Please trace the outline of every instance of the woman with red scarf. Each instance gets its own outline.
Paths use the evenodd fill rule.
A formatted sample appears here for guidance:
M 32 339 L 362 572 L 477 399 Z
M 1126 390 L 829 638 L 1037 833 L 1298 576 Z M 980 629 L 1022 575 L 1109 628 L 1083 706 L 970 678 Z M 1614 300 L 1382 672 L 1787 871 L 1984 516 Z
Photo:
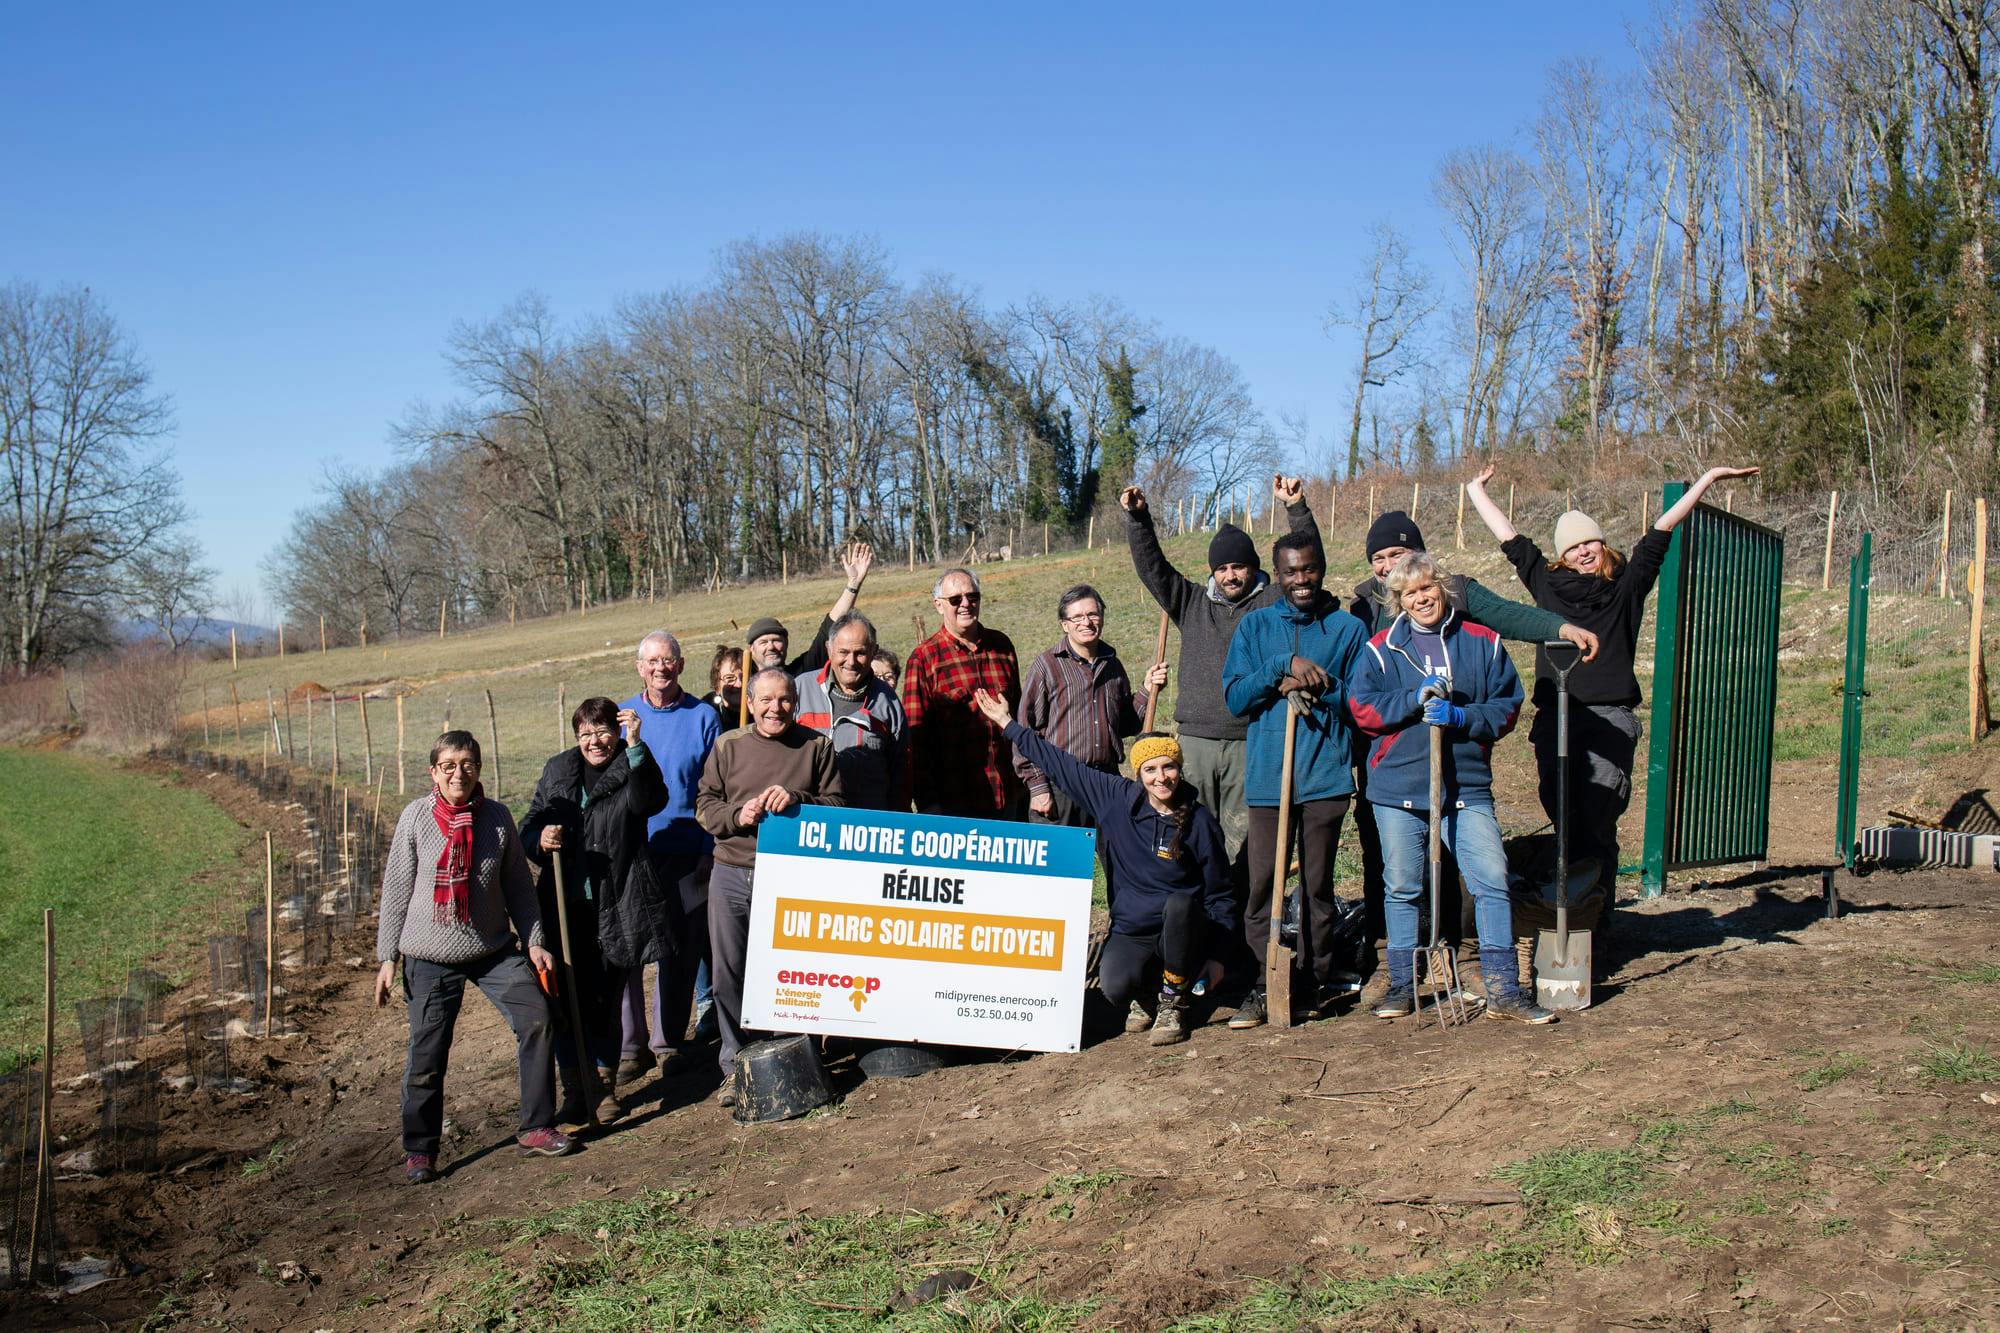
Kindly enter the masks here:
M 503 804 L 486 800 L 479 782 L 480 748 L 471 732 L 443 732 L 429 753 L 434 790 L 410 804 L 399 819 L 383 878 L 375 1004 L 386 1003 L 401 958 L 411 1037 L 401 1098 L 406 1179 L 414 1185 L 435 1180 L 443 1117 L 443 1085 L 452 1037 L 467 981 L 473 982 L 504 1015 L 518 1042 L 521 1151 L 557 1157 L 573 1150 L 573 1142 L 556 1128 L 551 1019 L 535 971 L 552 971 L 531 874 L 512 816 Z

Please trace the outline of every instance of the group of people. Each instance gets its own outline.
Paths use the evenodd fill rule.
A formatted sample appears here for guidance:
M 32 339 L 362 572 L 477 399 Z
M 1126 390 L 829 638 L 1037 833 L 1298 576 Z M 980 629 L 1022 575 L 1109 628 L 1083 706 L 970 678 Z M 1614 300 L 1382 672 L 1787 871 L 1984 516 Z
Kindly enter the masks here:
M 1580 511 L 1559 518 L 1551 560 L 1485 495 L 1490 466 L 1466 488 L 1534 602 L 1517 604 L 1446 568 L 1405 512 L 1381 514 L 1367 531 L 1369 574 L 1345 603 L 1325 588 L 1326 557 L 1299 479 L 1273 478 L 1289 520 L 1266 573 L 1253 538 L 1225 523 L 1210 542 L 1205 580 L 1185 577 L 1164 554 L 1142 491 L 1120 494 L 1138 579 L 1181 632 L 1174 733 L 1141 730 L 1148 703 L 1170 680 L 1164 660 L 1133 677 L 1103 634 L 1107 602 L 1088 584 L 1064 590 L 1054 609 L 1061 637 L 1022 669 L 1011 640 L 983 622 L 981 581 L 970 569 L 948 570 L 932 590 L 941 625 L 898 666 L 854 605 L 873 562 L 865 544 L 845 552 L 846 586 L 804 653 L 790 659 L 786 627 L 766 618 L 714 655 L 706 698 L 682 688 L 683 649 L 664 629 L 640 641 L 634 697 L 586 699 L 571 717 L 577 745 L 549 759 L 521 825 L 480 789 L 478 740 L 448 730 L 431 750 L 432 791 L 402 812 L 383 881 L 376 1002 L 386 1002 L 400 965 L 411 1030 L 402 1117 L 408 1179 L 435 1179 L 450 1034 L 468 979 L 499 1007 L 517 1035 L 523 1152 L 561 1154 L 575 1146 L 564 1126 L 619 1118 L 630 1086 L 655 1066 L 686 1065 L 711 1034 L 731 1103 L 759 825 L 766 816 L 811 804 L 1095 827 L 1111 925 L 1093 969 L 1103 997 L 1158 1045 L 1186 1039 L 1196 995 L 1238 987 L 1230 1028 L 1266 1022 L 1263 968 L 1277 893 L 1279 827 L 1297 840 L 1300 922 L 1296 965 L 1309 1012 L 1342 996 L 1333 859 L 1350 807 L 1360 828 L 1368 934 L 1387 946 L 1372 1012 L 1387 1019 L 1411 1012 L 1434 732 L 1442 744 L 1442 831 L 1473 904 L 1487 1014 L 1536 1023 L 1552 1018 L 1518 981 L 1504 851 L 1493 806 L 1490 748 L 1515 726 L 1525 693 L 1501 640 L 1574 642 L 1570 810 L 1559 811 L 1551 678 L 1538 655 L 1534 744 L 1542 805 L 1594 865 L 1608 906 L 1639 728 L 1633 656 L 1644 605 L 1674 529 L 1716 480 L 1754 470 L 1712 468 L 1625 555 Z M 658 965 L 650 1006 L 642 974 Z

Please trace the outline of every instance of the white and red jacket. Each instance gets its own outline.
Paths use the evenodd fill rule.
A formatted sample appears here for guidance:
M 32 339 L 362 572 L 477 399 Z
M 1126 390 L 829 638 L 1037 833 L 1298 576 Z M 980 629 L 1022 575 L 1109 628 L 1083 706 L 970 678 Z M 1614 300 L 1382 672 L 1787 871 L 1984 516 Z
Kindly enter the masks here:
M 864 694 L 853 710 L 835 717 L 830 664 L 797 676 L 798 708 L 795 723 L 830 737 L 846 803 L 853 807 L 892 810 L 908 810 L 905 715 L 895 692 L 870 672 Z

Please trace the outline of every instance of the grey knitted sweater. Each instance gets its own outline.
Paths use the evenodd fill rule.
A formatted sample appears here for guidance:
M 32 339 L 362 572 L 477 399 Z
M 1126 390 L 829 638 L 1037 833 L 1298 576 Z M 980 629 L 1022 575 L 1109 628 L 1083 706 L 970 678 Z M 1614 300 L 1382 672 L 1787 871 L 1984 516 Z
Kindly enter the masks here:
M 535 947 L 545 944 L 531 872 L 513 819 L 506 805 L 491 799 L 482 800 L 474 821 L 474 862 L 469 923 L 436 920 L 433 897 L 437 867 L 447 845 L 432 813 L 432 796 L 428 793 L 406 807 L 397 823 L 383 878 L 377 948 L 379 962 L 392 962 L 400 955 L 443 964 L 466 963 L 501 950 L 516 935 Z

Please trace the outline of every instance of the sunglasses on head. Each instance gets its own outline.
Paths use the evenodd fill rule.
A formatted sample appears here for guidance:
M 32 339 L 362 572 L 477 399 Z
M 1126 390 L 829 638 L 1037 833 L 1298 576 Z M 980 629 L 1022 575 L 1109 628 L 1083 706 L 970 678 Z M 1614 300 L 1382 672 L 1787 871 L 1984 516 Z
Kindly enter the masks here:
M 976 591 L 946 595 L 941 599 L 955 607 L 967 605 L 978 605 L 981 601 L 981 594 Z

